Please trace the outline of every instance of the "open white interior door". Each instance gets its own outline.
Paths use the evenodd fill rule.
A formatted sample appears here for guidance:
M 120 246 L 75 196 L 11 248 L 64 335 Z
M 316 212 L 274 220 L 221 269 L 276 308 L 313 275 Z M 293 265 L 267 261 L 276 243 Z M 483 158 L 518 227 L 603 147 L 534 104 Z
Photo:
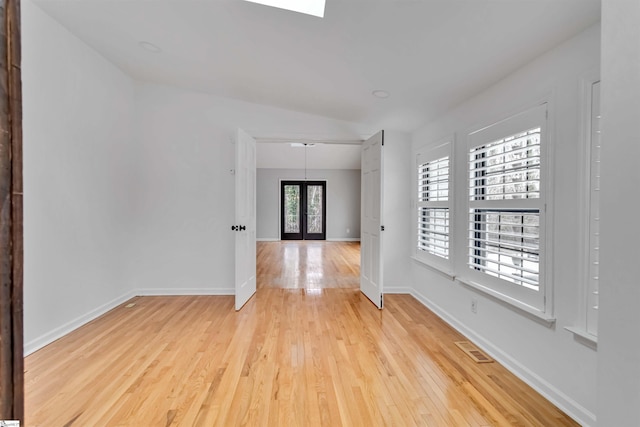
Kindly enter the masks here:
M 236 141 L 235 172 L 235 224 L 231 227 L 235 234 L 235 309 L 240 310 L 256 291 L 256 140 L 242 130 L 238 129 Z
M 382 222 L 383 184 L 383 157 L 384 131 L 380 131 L 364 142 L 362 147 L 361 168 L 362 189 L 361 200 L 361 274 L 360 281 L 361 291 L 381 310 L 383 306 L 383 285 L 382 266 L 383 242 L 382 235 L 383 227 Z

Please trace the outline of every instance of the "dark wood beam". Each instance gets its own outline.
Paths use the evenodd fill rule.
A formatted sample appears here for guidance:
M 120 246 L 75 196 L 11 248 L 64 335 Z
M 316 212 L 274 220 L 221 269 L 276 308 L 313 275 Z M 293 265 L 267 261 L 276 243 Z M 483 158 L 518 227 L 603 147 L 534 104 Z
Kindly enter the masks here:
M 20 0 L 0 0 L 0 420 L 19 420 L 24 423 L 23 300 L 23 197 L 22 174 L 22 113 L 20 23 Z

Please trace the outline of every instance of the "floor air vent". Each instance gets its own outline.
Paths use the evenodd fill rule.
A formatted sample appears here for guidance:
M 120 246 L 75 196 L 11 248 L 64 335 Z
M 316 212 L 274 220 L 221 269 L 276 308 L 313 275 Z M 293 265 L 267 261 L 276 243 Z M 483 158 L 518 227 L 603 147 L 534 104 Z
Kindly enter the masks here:
M 468 341 L 460 341 L 455 343 L 456 347 L 457 346 L 477 363 L 489 363 L 494 361 L 492 359 L 482 351 L 477 348 L 474 344 Z

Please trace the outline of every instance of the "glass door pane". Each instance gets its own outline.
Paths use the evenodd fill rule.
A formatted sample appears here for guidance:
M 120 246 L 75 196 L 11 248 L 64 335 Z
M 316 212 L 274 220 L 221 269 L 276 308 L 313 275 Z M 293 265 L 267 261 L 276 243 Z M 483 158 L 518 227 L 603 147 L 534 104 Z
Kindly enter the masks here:
M 316 234 L 323 233 L 323 185 L 307 185 L 307 227 L 306 234 Z
M 303 217 L 304 195 L 302 183 L 298 181 L 282 181 L 281 186 L 281 240 L 299 240 L 303 239 L 304 223 Z
M 326 181 L 281 181 L 281 240 L 326 240 Z
M 284 196 L 285 216 L 284 233 L 300 233 L 300 185 L 284 185 Z

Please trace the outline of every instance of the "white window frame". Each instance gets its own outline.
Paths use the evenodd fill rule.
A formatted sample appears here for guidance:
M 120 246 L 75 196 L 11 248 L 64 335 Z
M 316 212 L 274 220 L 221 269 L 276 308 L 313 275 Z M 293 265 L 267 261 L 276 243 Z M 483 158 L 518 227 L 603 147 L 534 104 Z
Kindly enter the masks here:
M 414 259 L 446 274 L 453 277 L 452 268 L 452 261 L 455 255 L 453 232 L 455 225 L 453 207 L 453 203 L 455 195 L 454 182 L 454 165 L 453 150 L 454 134 L 435 143 L 422 147 L 414 152 L 414 167 L 412 173 L 413 206 L 412 223 L 413 236 L 412 241 L 412 254 Z M 418 249 L 418 211 L 420 207 L 444 208 L 448 210 L 449 222 L 448 249 L 448 257 L 446 258 Z M 444 158 L 447 157 L 449 161 L 448 182 L 448 197 L 446 201 L 428 202 L 422 202 L 418 199 L 419 183 L 418 171 L 420 166 L 426 163 Z
M 597 346 L 597 336 L 598 312 L 597 307 L 599 303 L 599 281 L 596 277 L 598 250 L 599 245 L 594 245 L 593 238 L 597 238 L 593 225 L 594 205 L 594 198 L 599 190 L 593 187 L 593 171 L 595 159 L 593 155 L 594 145 L 599 141 L 594 141 L 593 134 L 597 131 L 598 123 L 594 123 L 594 118 L 599 120 L 600 102 L 599 98 L 594 99 L 594 85 L 601 83 L 598 71 L 593 71 L 582 79 L 581 83 L 582 89 L 582 138 L 580 164 L 581 168 L 580 185 L 580 203 L 579 207 L 580 217 L 580 283 L 582 295 L 580 302 L 580 315 L 576 326 L 566 327 L 566 329 Z
M 600 181 L 600 167 L 599 169 L 601 143 L 600 132 L 600 81 L 592 84 L 592 89 L 598 89 L 591 96 L 593 117 L 591 121 L 592 130 L 590 134 L 589 142 L 590 146 L 588 151 L 589 157 L 589 166 L 588 170 L 589 176 L 589 207 L 588 211 L 589 219 L 586 223 L 588 230 L 587 260 L 588 264 L 586 271 L 588 275 L 587 285 L 586 332 L 597 337 L 598 331 L 599 280 L 599 228 L 598 224 L 600 213 L 599 191 Z
M 460 252 L 458 261 L 459 269 L 457 279 L 461 282 L 487 293 L 547 321 L 553 321 L 551 298 L 546 297 L 552 295 L 551 270 L 551 250 L 550 227 L 547 201 L 552 199 L 548 196 L 551 179 L 549 172 L 551 168 L 549 156 L 551 141 L 549 137 L 548 110 L 548 103 L 544 102 L 515 115 L 470 133 L 467 138 L 466 157 L 467 170 L 464 196 L 465 200 L 465 250 Z M 482 205 L 492 205 L 497 209 L 520 208 L 539 210 L 539 289 L 536 291 L 490 275 L 466 265 L 469 255 L 468 249 L 469 211 L 480 204 L 470 200 L 469 193 L 470 188 L 469 179 L 470 169 L 468 165 L 469 154 L 471 149 L 538 127 L 540 128 L 540 197 L 535 199 L 491 201 Z

